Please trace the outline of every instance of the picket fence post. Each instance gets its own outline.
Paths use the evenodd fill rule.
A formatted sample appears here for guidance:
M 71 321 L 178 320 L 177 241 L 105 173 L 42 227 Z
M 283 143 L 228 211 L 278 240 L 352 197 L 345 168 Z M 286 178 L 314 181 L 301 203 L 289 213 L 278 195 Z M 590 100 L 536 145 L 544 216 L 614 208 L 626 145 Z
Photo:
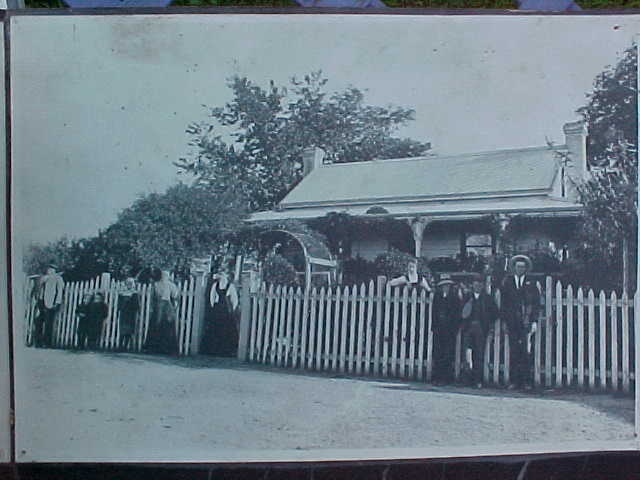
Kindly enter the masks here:
M 239 329 L 239 337 L 238 341 L 237 358 L 242 361 L 248 360 L 248 346 L 252 315 L 251 314 L 251 293 L 250 291 L 251 281 L 249 273 L 243 273 L 241 279 L 240 313 L 241 313 Z

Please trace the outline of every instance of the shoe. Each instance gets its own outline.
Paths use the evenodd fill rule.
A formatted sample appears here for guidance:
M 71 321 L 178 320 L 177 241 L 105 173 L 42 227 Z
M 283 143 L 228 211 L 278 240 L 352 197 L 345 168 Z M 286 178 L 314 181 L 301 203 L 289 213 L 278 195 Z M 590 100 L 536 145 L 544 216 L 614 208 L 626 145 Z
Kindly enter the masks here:
M 480 382 L 476 384 L 476 388 L 478 389 L 482 389 L 483 388 L 483 384 Z

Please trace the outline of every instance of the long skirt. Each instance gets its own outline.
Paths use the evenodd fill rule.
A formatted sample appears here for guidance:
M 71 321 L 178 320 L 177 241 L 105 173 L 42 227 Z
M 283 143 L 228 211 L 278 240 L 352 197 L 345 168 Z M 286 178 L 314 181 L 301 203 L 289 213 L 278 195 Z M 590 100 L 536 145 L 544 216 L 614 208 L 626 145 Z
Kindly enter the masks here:
M 238 333 L 235 319 L 233 315 L 229 310 L 224 302 L 220 302 L 212 308 L 208 308 L 206 313 L 205 322 L 200 352 L 204 354 L 227 357 L 235 356 L 237 352 L 238 340 Z
M 169 300 L 164 300 L 157 303 L 149 328 L 145 349 L 150 352 L 164 354 L 176 354 L 178 351 L 178 345 L 176 333 L 176 318 L 175 309 Z

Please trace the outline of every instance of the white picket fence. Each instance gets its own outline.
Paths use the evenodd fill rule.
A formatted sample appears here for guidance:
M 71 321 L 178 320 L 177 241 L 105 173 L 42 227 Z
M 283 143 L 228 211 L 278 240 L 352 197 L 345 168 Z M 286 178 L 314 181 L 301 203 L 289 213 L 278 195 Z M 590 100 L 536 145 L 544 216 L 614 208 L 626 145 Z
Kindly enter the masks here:
M 314 289 L 307 291 L 279 286 L 263 286 L 251 294 L 247 305 L 249 312 L 242 316 L 248 324 L 245 360 L 283 367 L 429 381 L 431 377 L 433 344 L 431 295 L 406 287 L 375 286 L 373 281 L 367 285 Z M 545 286 L 541 287 L 541 307 L 538 332 L 533 339 L 534 381 L 537 386 L 556 387 L 575 387 L 629 392 L 634 378 L 634 356 L 633 301 L 626 294 L 618 297 L 614 291 L 610 295 L 566 287 L 547 276 Z M 498 319 L 486 340 L 483 369 L 486 382 L 501 385 L 509 384 L 509 339 L 503 321 Z M 457 337 L 455 375 L 459 376 L 463 354 L 460 331 Z M 499 305 L 500 294 L 497 288 L 494 292 Z
M 361 375 L 377 375 L 421 379 L 430 379 L 432 342 L 431 325 L 431 298 L 424 291 L 420 294 L 414 289 L 387 286 L 383 293 L 377 294 L 373 281 L 367 285 L 345 287 L 313 289 L 305 294 L 300 288 L 264 287 L 251 295 L 251 320 L 248 351 L 248 361 L 287 367 Z
M 61 309 L 56 316 L 53 333 L 53 346 L 57 348 L 74 348 L 78 346 L 77 330 L 78 324 L 77 307 L 80 303 L 85 292 L 99 291 L 105 295 L 105 302 L 108 306 L 108 317 L 102 324 L 98 347 L 104 350 L 118 350 L 120 346 L 118 303 L 118 292 L 122 290 L 122 283 L 111 281 L 107 274 L 89 281 L 65 283 L 64 297 Z M 180 355 L 188 355 L 192 352 L 194 319 L 197 315 L 198 303 L 195 277 L 178 283 L 179 297 L 177 312 L 176 332 Z M 151 310 L 151 285 L 141 285 L 139 289 L 141 308 L 138 315 L 135 330 L 133 351 L 142 351 L 148 333 Z M 25 290 L 25 344 L 33 345 L 34 326 L 35 318 L 38 313 L 36 298 L 33 293 L 35 279 L 28 281 Z

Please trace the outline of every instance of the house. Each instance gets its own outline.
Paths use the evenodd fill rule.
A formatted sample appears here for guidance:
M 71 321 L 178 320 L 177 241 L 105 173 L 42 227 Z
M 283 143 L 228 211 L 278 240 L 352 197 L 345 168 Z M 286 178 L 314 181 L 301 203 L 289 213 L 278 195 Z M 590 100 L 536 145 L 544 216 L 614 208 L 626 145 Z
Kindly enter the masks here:
M 307 221 L 335 213 L 344 213 L 356 218 L 391 218 L 401 220 L 405 228 L 400 232 L 365 232 L 358 238 L 354 238 L 348 248 L 350 256 L 371 259 L 390 248 L 400 235 L 410 243 L 407 249 L 419 257 L 430 259 L 470 254 L 487 255 L 503 251 L 527 251 L 542 246 L 563 252 L 570 245 L 581 210 L 575 186 L 587 173 L 586 143 L 587 131 L 583 121 L 564 124 L 565 144 L 552 147 L 547 145 L 447 156 L 430 156 L 350 163 L 323 164 L 324 152 L 318 148 L 307 150 L 304 156 L 304 177 L 272 211 L 256 212 L 250 219 L 255 222 L 277 221 L 288 219 Z

